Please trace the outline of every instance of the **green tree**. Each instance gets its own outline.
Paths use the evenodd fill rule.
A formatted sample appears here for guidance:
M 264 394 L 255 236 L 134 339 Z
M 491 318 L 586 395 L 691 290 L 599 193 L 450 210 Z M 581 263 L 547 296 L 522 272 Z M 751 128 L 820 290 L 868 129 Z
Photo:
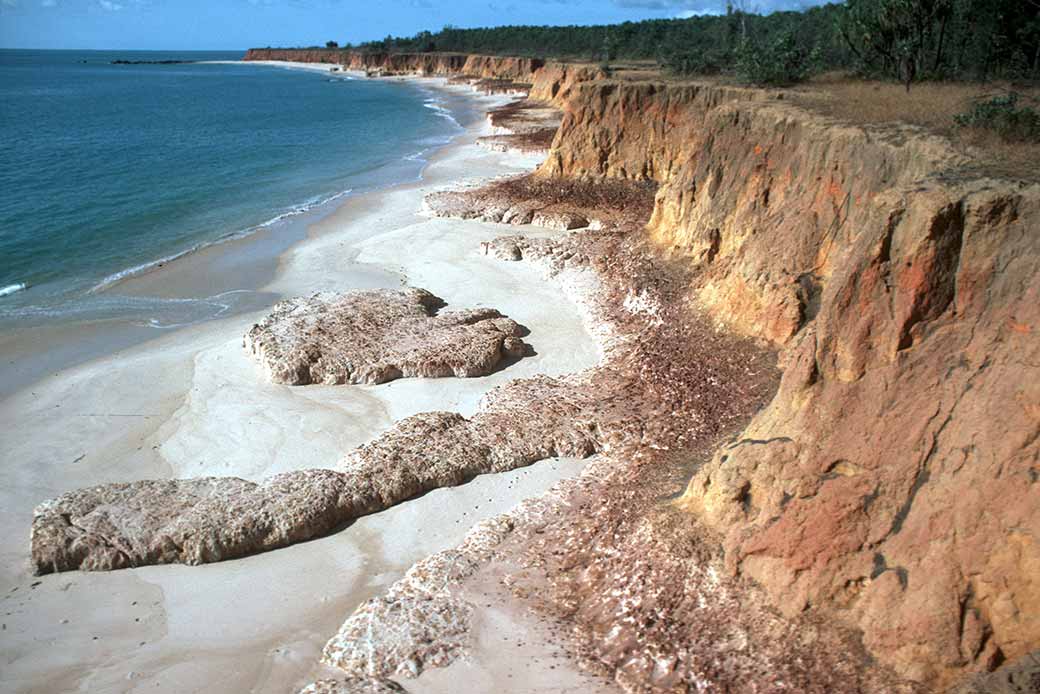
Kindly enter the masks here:
M 610 62 L 616 60 L 620 42 L 618 36 L 609 28 L 604 32 L 604 36 L 601 53 L 601 65 L 604 67 L 609 67 Z
M 839 30 L 858 60 L 864 72 L 894 77 L 905 83 L 908 91 L 913 81 L 929 73 L 938 74 L 943 61 L 949 23 L 953 15 L 953 0 L 846 0 L 845 9 L 839 21 Z
M 510 26 L 464 29 L 447 26 L 436 32 L 421 32 L 411 37 L 392 37 L 362 44 L 359 49 L 366 52 L 435 51 L 515 55 L 600 61 L 656 59 L 666 71 L 680 75 L 726 73 L 760 83 L 794 82 L 810 68 L 858 70 L 861 74 L 902 80 L 909 85 L 915 80 L 934 78 L 989 79 L 999 77 L 1015 79 L 1040 78 L 1040 0 L 846 0 L 844 4 L 821 5 L 802 12 L 787 11 L 761 15 L 747 8 L 756 0 L 729 0 L 726 15 L 593 26 Z
M 743 81 L 760 85 L 788 85 L 803 81 L 815 71 L 818 65 L 819 51 L 816 47 L 811 48 L 796 39 L 793 31 L 786 31 L 770 41 L 757 44 L 750 39 L 744 39 L 737 52 L 736 63 L 737 74 Z

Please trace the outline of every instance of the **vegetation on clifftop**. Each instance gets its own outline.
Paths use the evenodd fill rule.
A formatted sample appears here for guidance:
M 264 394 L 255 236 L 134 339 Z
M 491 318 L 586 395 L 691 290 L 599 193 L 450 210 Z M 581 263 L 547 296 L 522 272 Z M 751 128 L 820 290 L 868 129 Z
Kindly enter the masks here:
M 476 54 L 598 61 L 608 75 L 623 80 L 658 78 L 662 74 L 680 78 L 709 76 L 730 82 L 756 85 L 787 86 L 811 79 L 810 90 L 798 93 L 800 103 L 852 122 L 873 123 L 900 121 L 927 128 L 966 144 L 981 146 L 1014 170 L 1035 169 L 1036 146 L 1040 146 L 1040 0 L 848 0 L 795 12 L 776 12 L 765 16 L 744 9 L 751 0 L 729 0 L 725 14 L 594 26 L 510 26 L 470 29 L 453 28 L 335 48 L 344 53 L 364 53 L 375 59 L 388 54 Z M 904 94 L 916 83 L 913 95 Z
M 815 70 L 849 69 L 863 75 L 908 81 L 924 79 L 1040 79 L 1040 0 L 848 0 L 843 4 L 830 4 L 798 12 L 776 12 L 765 16 L 745 9 L 748 4 L 729 2 L 721 15 L 591 26 L 510 26 L 464 29 L 448 26 L 437 32 L 424 31 L 411 37 L 391 37 L 354 47 L 364 52 L 454 52 L 584 59 L 604 62 L 652 60 L 677 75 L 731 74 L 751 83 L 795 82 Z

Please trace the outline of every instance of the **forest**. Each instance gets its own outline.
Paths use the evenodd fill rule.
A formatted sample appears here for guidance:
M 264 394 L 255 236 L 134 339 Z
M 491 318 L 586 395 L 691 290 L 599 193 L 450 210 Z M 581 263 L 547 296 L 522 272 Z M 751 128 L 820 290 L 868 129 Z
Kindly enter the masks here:
M 936 79 L 986 80 L 995 79 L 1036 80 L 1040 75 L 1040 0 L 849 0 L 841 4 L 828 4 L 797 12 L 776 12 L 765 16 L 731 0 L 722 14 L 593 26 L 507 26 L 465 29 L 448 26 L 436 32 L 425 31 L 410 37 L 392 37 L 342 48 L 370 52 L 458 52 L 592 60 L 607 65 L 620 61 L 654 61 L 667 71 L 681 76 L 731 73 L 752 82 L 771 83 L 795 82 L 815 72 L 844 69 L 865 76 L 910 81 Z

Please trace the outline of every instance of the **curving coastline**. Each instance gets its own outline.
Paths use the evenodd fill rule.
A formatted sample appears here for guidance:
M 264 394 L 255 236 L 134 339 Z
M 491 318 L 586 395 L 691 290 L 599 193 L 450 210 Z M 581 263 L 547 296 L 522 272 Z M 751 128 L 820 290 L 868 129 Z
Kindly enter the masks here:
M 344 532 L 237 562 L 213 563 L 191 578 L 178 567 L 32 578 L 25 560 L 32 507 L 41 498 L 107 483 L 234 475 L 253 484 L 275 474 L 311 468 L 335 468 L 342 456 L 406 416 L 447 407 L 470 417 L 486 390 L 515 378 L 565 374 L 595 363 L 600 355 L 576 311 L 532 271 L 521 267 L 501 271 L 474 250 L 495 232 L 476 223 L 459 226 L 418 216 L 423 194 L 462 179 L 492 177 L 528 170 L 537 160 L 492 152 L 471 145 L 491 131 L 482 122 L 472 124 L 460 140 L 430 156 L 423 180 L 349 198 L 339 210 L 313 224 L 308 238 L 283 254 L 268 292 L 297 297 L 323 290 L 400 288 L 402 276 L 449 302 L 448 310 L 490 304 L 538 334 L 536 353 L 487 376 L 422 383 L 407 379 L 379 386 L 289 388 L 267 384 L 242 346 L 242 336 L 264 316 L 256 310 L 211 323 L 196 325 L 81 365 L 52 371 L 48 377 L 0 401 L 0 414 L 13 427 L 2 443 L 7 459 L 19 464 L 5 468 L 3 519 L 13 531 L 0 546 L 4 558 L 5 646 L 16 659 L 4 676 L 17 692 L 48 682 L 56 689 L 75 688 L 87 680 L 94 691 L 123 691 L 128 683 L 173 690 L 219 686 L 230 690 L 283 691 L 301 685 L 345 613 L 422 557 L 461 540 L 471 522 L 506 509 L 519 497 L 540 493 L 554 481 L 582 469 L 579 461 L 563 459 L 430 493 L 381 513 L 359 518 Z M 196 259 L 188 258 L 177 268 L 164 268 L 148 280 L 192 281 Z M 470 86 L 434 85 L 493 108 L 507 99 L 474 93 Z M 292 593 L 322 596 L 316 602 L 286 599 Z M 99 590 L 110 603 L 99 611 Z M 401 255 L 401 247 L 423 251 Z
M 881 136 L 823 120 L 765 92 L 694 85 L 628 84 L 589 79 L 538 92 L 566 106 L 548 157 L 532 177 L 422 196 L 446 235 L 488 219 L 524 230 L 533 223 L 564 230 L 589 222 L 585 231 L 500 237 L 501 227 L 465 242 L 499 267 L 535 265 L 570 292 L 603 342 L 604 360 L 577 377 L 516 381 L 498 390 L 469 418 L 434 412 L 399 420 L 341 464 L 343 471 L 384 474 L 403 461 L 400 492 L 372 495 L 393 504 L 419 491 L 558 455 L 598 455 L 582 477 L 479 528 L 457 549 L 432 555 L 381 596 L 359 606 L 324 650 L 323 661 L 348 675 L 324 671 L 309 691 L 353 691 L 381 680 L 430 676 L 428 666 L 456 667 L 460 654 L 489 653 L 471 627 L 485 612 L 478 597 L 493 583 L 507 602 L 563 621 L 567 634 L 553 637 L 576 659 L 629 692 L 694 687 L 859 691 L 930 691 L 962 685 L 975 672 L 1026 661 L 1037 643 L 1034 604 L 1037 510 L 1030 501 L 1037 455 L 1034 372 L 1038 248 L 1028 229 L 1040 215 L 1039 186 L 963 175 L 966 160 L 940 139 L 895 126 Z M 364 69 L 506 80 L 545 84 L 539 71 L 567 72 L 536 62 L 480 57 L 365 57 Z M 285 513 L 289 542 L 314 534 Z M 444 630 L 416 630 L 434 609 Z M 374 625 L 392 636 L 375 643 L 363 637 Z M 998 422 L 985 412 L 1012 402 Z M 321 51 L 291 58 L 326 62 Z M 348 481 L 336 498 L 365 487 Z M 771 364 L 778 353 L 779 385 Z
M 988 179 L 972 172 L 972 161 L 940 138 L 898 125 L 871 132 L 826 120 L 784 102 L 780 93 L 700 85 L 630 83 L 592 79 L 577 81 L 552 97 L 566 104 L 562 123 L 537 178 L 652 181 L 661 185 L 645 234 L 662 258 L 688 268 L 689 304 L 734 332 L 767 341 L 780 350 L 784 379 L 777 394 L 733 446 L 720 447 L 691 481 L 679 505 L 721 538 L 727 573 L 754 579 L 792 619 L 809 608 L 861 629 L 869 651 L 909 680 L 940 689 L 1028 654 L 1040 641 L 1034 610 L 1015 607 L 1035 603 L 1038 516 L 1029 498 L 1037 454 L 1034 397 L 1020 380 L 1036 360 L 1018 357 L 1031 352 L 1039 249 L 1026 230 L 1037 219 L 1040 191 L 1035 184 Z M 348 56 L 378 69 L 432 73 L 499 64 L 510 79 L 519 68 L 534 84 L 546 67 L 493 57 L 461 63 L 455 56 Z M 534 192 L 504 208 L 493 194 L 470 205 L 471 215 L 527 223 L 543 197 Z M 995 406 L 1005 413 L 998 423 L 984 414 Z M 1007 542 L 997 559 L 985 546 Z M 943 354 L 960 360 L 943 366 Z
M 0 369 L 0 396 L 10 395 L 57 370 L 76 365 L 159 337 L 163 333 L 255 311 L 282 298 L 263 289 L 276 275 L 280 256 L 306 237 L 307 228 L 342 205 L 349 198 L 418 178 L 431 155 L 466 131 L 454 118 L 471 126 L 483 112 L 474 106 L 469 89 L 442 89 L 438 83 L 420 82 L 409 86 L 419 102 L 446 106 L 452 113 L 437 113 L 444 118 L 444 137 L 412 138 L 415 147 L 395 147 L 386 167 L 354 176 L 357 167 L 346 166 L 352 177 L 350 187 L 323 196 L 308 190 L 284 207 L 270 210 L 271 217 L 251 227 L 237 222 L 215 226 L 216 232 L 206 240 L 191 239 L 179 246 L 149 253 L 86 278 L 80 283 L 69 283 L 67 294 L 56 294 L 55 283 L 33 284 L 31 271 L 26 273 L 27 281 L 13 284 L 0 309 L 0 321 L 4 326 L 0 347 L 9 358 Z M 230 72 L 272 73 L 243 66 L 240 60 Z M 397 92 L 398 85 L 386 85 L 377 88 Z M 29 291 L 13 290 L 19 284 L 29 284 Z M 219 272 L 207 271 L 208 264 L 221 268 Z M 19 368 L 7 368 L 17 359 Z

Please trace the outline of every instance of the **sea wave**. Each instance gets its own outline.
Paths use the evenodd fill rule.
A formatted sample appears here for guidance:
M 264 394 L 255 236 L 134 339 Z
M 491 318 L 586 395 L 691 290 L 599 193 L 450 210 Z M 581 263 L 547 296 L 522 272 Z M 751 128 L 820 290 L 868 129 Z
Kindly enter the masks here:
M 225 234 L 213 240 L 201 242 L 181 251 L 141 264 L 120 270 L 107 276 L 88 290 L 87 294 L 95 294 L 106 290 L 126 280 L 140 275 L 207 248 L 244 238 L 292 217 L 307 213 L 317 208 L 331 203 L 350 194 L 353 189 L 349 189 L 327 197 L 316 196 L 260 224 L 241 230 Z
M 0 297 L 11 295 L 24 290 L 28 288 L 28 284 L 24 282 L 7 285 L 8 286 L 0 287 Z
M 453 123 L 457 127 L 462 128 L 461 124 L 455 119 L 450 110 L 446 108 L 440 100 L 436 98 L 429 98 L 424 101 L 425 107 L 434 111 L 437 115 L 446 119 Z
M 227 297 L 240 294 L 252 294 L 251 290 L 232 290 L 201 299 L 183 300 L 166 300 L 170 301 L 181 301 L 199 306 L 209 306 L 215 309 L 214 313 L 180 322 L 165 322 L 158 318 L 149 318 L 146 324 L 149 327 L 159 329 L 173 329 L 196 324 L 207 320 L 211 320 L 221 317 L 234 307 L 234 301 L 228 301 Z
M 257 296 L 256 292 L 249 290 L 233 290 L 206 297 L 198 298 L 173 298 L 112 294 L 98 295 L 59 305 L 36 305 L 0 310 L 0 321 L 35 321 L 59 319 L 106 320 L 119 316 L 128 317 L 133 324 L 157 329 L 172 329 L 195 324 L 224 316 L 240 303 L 238 295 Z

